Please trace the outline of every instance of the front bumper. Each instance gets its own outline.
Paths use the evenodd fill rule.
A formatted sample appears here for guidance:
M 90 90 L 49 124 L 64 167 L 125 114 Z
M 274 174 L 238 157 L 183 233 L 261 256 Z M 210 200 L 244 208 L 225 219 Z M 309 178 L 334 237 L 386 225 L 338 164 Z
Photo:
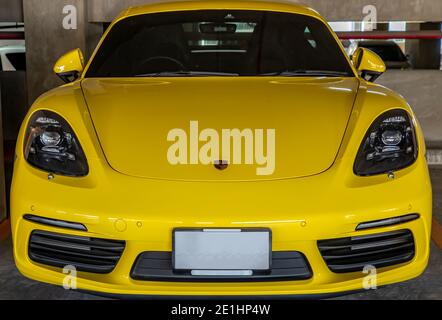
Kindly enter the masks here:
M 183 182 L 140 179 L 123 175 L 106 168 L 87 178 L 75 179 L 60 177 L 48 182 L 46 174 L 30 167 L 22 161 L 16 161 L 11 202 L 15 261 L 20 272 L 29 278 L 62 286 L 66 276 L 61 269 L 32 262 L 28 254 L 28 243 L 31 233 L 36 230 L 115 240 L 124 240 L 127 246 L 113 272 L 106 274 L 78 272 L 77 289 L 110 294 L 140 296 L 279 296 L 331 294 L 359 290 L 363 288 L 365 274 L 361 272 L 335 273 L 329 269 L 319 251 L 317 240 L 351 237 L 406 229 L 412 232 L 415 243 L 415 255 L 411 261 L 377 270 L 377 287 L 414 278 L 423 272 L 428 262 L 431 224 L 431 187 L 425 162 L 421 159 L 411 167 L 398 173 L 396 181 L 389 181 L 384 175 L 370 178 L 348 177 L 333 169 L 319 175 L 300 179 L 256 182 Z M 221 282 L 149 281 L 135 280 L 130 275 L 137 256 L 146 251 L 170 252 L 172 247 L 172 229 L 181 228 L 269 228 L 273 231 L 273 251 L 298 251 L 305 256 L 312 270 L 312 277 L 304 280 L 252 282 Z M 354 231 L 359 223 L 404 215 L 410 213 L 420 213 L 420 219 L 399 225 L 362 231 Z M 87 227 L 87 232 L 61 229 L 37 224 L 23 219 L 23 215 L 28 213 L 50 218 L 81 223 Z

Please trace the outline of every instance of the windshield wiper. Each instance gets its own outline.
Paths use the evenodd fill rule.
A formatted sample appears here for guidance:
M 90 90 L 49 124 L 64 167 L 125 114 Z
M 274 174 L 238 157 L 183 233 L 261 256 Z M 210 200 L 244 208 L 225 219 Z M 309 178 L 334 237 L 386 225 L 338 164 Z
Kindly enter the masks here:
M 185 76 L 239 76 L 239 74 L 237 73 L 215 72 L 207 71 L 163 71 L 165 72 L 160 72 L 141 74 L 135 76 L 138 77 L 166 77 Z
M 298 70 L 288 70 L 279 72 L 275 72 L 271 73 L 261 74 L 261 76 L 284 76 L 288 77 L 293 76 L 317 76 L 332 77 L 336 77 L 349 76 L 351 75 L 347 72 L 336 71 L 324 70 L 305 70 L 302 69 Z
M 216 72 L 208 71 L 186 71 L 183 70 L 179 71 L 169 71 L 149 73 L 135 75 L 135 77 L 168 77 L 193 76 L 197 77 L 210 76 L 239 76 L 239 73 Z M 352 76 L 347 72 L 334 71 L 322 70 L 303 70 L 287 70 L 285 71 L 260 74 L 260 76 L 283 76 L 287 77 L 294 76 L 314 76 L 331 77 L 335 77 Z

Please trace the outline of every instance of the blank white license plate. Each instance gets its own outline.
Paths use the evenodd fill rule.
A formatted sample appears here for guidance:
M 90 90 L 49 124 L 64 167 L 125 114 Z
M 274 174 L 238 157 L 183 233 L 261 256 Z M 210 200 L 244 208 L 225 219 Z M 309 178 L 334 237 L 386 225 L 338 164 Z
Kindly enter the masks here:
M 174 269 L 179 270 L 204 270 L 209 272 L 215 270 L 234 270 L 238 271 L 245 270 L 266 270 L 270 269 L 271 254 L 271 232 L 267 229 L 249 229 L 245 230 L 235 229 L 226 229 L 182 230 L 178 229 L 174 231 L 174 243 L 173 253 Z

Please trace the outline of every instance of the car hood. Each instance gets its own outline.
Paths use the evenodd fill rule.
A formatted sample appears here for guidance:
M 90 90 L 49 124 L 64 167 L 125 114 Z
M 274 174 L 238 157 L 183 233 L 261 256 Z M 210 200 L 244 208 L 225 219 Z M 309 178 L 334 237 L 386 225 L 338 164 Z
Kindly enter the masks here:
M 360 82 L 355 78 L 313 78 L 309 77 L 275 78 L 206 77 L 178 78 L 103 79 L 86 79 L 82 81 L 82 89 L 101 145 L 108 162 L 113 169 L 123 174 L 137 177 L 191 181 L 246 181 L 304 177 L 321 173 L 331 167 L 336 157 L 348 123 Z M 232 129 L 246 130 L 252 134 L 241 140 L 243 149 L 234 164 L 234 144 L 231 139 L 231 159 L 223 155 L 223 130 Z M 210 156 L 213 152 L 213 159 L 230 161 L 227 167 L 202 164 L 197 152 Z M 214 134 L 218 134 L 220 143 L 218 157 L 212 144 L 205 145 L 216 140 Z M 187 160 L 188 165 L 178 164 L 175 156 L 179 156 L 180 161 Z M 206 137 L 200 141 L 197 134 L 206 132 Z M 275 150 L 272 156 L 272 140 Z M 244 150 L 248 150 L 249 162 Z

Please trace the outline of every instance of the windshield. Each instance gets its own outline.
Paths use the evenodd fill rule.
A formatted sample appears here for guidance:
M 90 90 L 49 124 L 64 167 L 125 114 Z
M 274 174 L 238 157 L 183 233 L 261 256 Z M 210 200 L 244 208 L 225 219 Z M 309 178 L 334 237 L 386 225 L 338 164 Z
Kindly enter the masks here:
M 316 18 L 297 14 L 260 11 L 236 10 L 204 10 L 167 13 L 159 13 L 142 15 L 126 18 L 114 25 L 99 49 L 85 77 L 135 77 L 164 76 L 254 76 L 263 75 L 299 76 L 308 75 L 337 76 L 354 76 L 350 66 L 338 44 L 325 24 Z

